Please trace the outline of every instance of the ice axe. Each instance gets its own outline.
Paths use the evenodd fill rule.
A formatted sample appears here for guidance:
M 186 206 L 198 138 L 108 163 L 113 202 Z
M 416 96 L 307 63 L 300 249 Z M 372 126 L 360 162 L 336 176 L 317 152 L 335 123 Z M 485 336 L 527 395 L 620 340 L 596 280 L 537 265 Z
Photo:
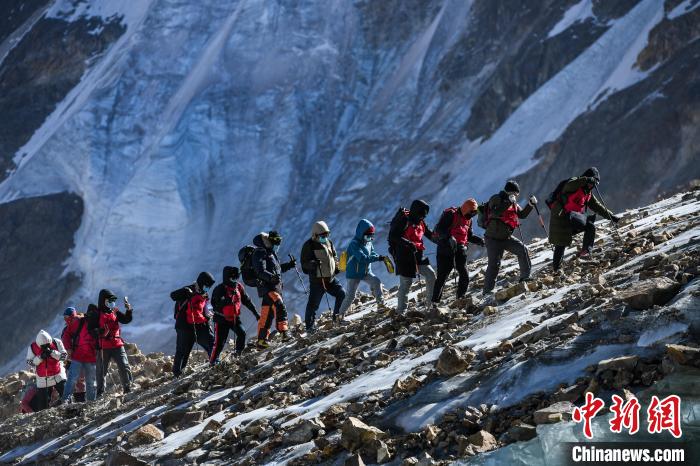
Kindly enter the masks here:
M 288 258 L 289 256 L 291 262 L 294 262 L 294 269 L 297 275 L 303 289 L 308 298 L 309 292 L 306 288 L 300 273 L 296 265 L 296 261 L 293 255 L 289 254 L 288 253 Z

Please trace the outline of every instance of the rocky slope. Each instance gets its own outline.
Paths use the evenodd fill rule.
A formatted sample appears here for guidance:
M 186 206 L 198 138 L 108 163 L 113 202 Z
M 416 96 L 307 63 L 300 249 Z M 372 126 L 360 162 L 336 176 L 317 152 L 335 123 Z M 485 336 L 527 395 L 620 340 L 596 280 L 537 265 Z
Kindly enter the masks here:
M 297 254 L 314 220 L 326 218 L 340 247 L 346 245 L 360 216 L 386 223 L 397 207 L 423 196 L 433 204 L 432 223 L 441 209 L 472 196 L 483 199 L 502 186 L 505 179 L 520 174 L 524 189 L 544 197 L 560 179 L 597 163 L 602 170 L 609 203 L 615 209 L 638 206 L 699 176 L 697 111 L 699 7 L 698 0 L 543 0 L 400 0 L 337 2 L 322 0 L 137 0 L 8 0 L 0 26 L 0 212 L 18 205 L 26 210 L 23 230 L 3 226 L 2 254 L 18 273 L 5 278 L 0 313 L 0 367 L 17 368 L 15 355 L 40 327 L 60 328 L 58 312 L 66 303 L 84 308 L 105 285 L 131 297 L 142 320 L 126 329 L 126 336 L 146 351 L 171 349 L 168 291 L 190 281 L 204 268 L 216 273 L 235 259 L 235 252 L 261 229 L 278 228 L 287 236 L 282 252 Z M 24 230 L 30 230 L 32 245 L 55 243 L 41 262 L 24 253 Z M 13 327 L 16 314 L 31 306 L 34 324 Z M 69 218 L 39 215 L 47 202 Z M 290 303 L 301 305 L 299 286 L 288 288 Z M 23 302 L 27 285 L 32 289 L 31 302 Z M 384 246 L 384 228 L 379 228 L 379 245 Z
M 547 265 L 552 253 L 542 239 L 530 244 L 536 280 L 526 285 L 516 284 L 516 263 L 508 256 L 494 301 L 484 301 L 477 292 L 460 304 L 449 287 L 443 307 L 433 313 L 416 304 L 422 293 L 418 282 L 412 292 L 412 303 L 404 316 L 376 314 L 372 297 L 358 296 L 348 326 L 334 328 L 324 315 L 319 332 L 310 337 L 299 333 L 301 321 L 295 317 L 292 341 L 275 343 L 271 351 L 259 352 L 250 348 L 239 361 L 227 356 L 224 363 L 210 370 L 198 352 L 185 377 L 175 380 L 169 375 L 170 357 L 159 354 L 142 355 L 134 345 L 128 348 L 140 389 L 126 396 L 111 393 L 97 403 L 63 406 L 27 416 L 4 414 L 0 427 L 0 461 L 10 463 L 90 464 L 101 459 L 108 464 L 359 464 L 432 465 L 460 461 L 471 464 L 543 464 L 557 458 L 556 443 L 581 439 L 581 426 L 569 422 L 573 403 L 579 406 L 587 390 L 609 401 L 611 394 L 636 393 L 642 401 L 652 394 L 676 393 L 682 396 L 684 438 L 680 439 L 697 450 L 700 427 L 689 413 L 700 408 L 697 386 L 700 367 L 700 190 L 671 197 L 645 208 L 625 212 L 618 228 L 599 222 L 601 234 L 590 262 L 566 257 L 562 275 L 552 275 Z M 4 406 L 16 405 L 26 372 L 1 380 Z M 471 264 L 476 288 L 483 279 L 484 260 Z M 605 435 L 605 415 L 596 419 L 599 435 Z M 608 432 L 607 440 L 620 440 Z

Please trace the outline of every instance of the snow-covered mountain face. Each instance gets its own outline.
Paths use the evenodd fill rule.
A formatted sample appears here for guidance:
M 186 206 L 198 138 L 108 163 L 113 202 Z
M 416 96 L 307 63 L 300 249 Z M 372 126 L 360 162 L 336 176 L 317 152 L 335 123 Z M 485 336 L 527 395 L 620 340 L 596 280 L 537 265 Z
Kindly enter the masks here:
M 2 340 L 0 362 L 8 362 L 41 326 L 59 330 L 57 315 L 66 303 L 85 308 L 103 286 L 130 297 L 137 315 L 125 336 L 148 350 L 164 348 L 173 335 L 168 291 L 192 281 L 201 269 L 219 274 L 224 264 L 237 264 L 236 251 L 259 231 L 276 227 L 286 237 L 281 252 L 297 255 L 315 220 L 325 218 L 342 248 L 362 216 L 378 223 L 380 251 L 384 250 L 385 225 L 397 207 L 419 196 L 431 202 L 433 221 L 441 209 L 471 196 L 481 199 L 498 190 L 508 177 L 518 176 L 525 191 L 545 197 L 557 181 L 595 163 L 601 170 L 606 199 L 614 209 L 638 205 L 699 175 L 700 1 L 696 0 L 550 0 L 537 2 L 504 0 L 294 0 L 184 1 L 162 0 L 15 0 L 0 24 L 0 169 L 0 212 L 3 219 L 0 280 Z M 291 273 L 286 277 L 291 287 L 299 287 Z

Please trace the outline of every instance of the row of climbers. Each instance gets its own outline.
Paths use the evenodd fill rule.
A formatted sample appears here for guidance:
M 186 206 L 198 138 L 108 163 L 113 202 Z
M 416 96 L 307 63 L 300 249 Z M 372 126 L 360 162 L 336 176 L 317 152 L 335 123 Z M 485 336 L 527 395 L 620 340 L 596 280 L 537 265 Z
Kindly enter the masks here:
M 532 266 L 527 246 L 513 234 L 538 204 L 536 196 L 530 196 L 525 207 L 519 206 L 520 186 L 510 179 L 501 191 L 480 206 L 474 198 L 443 211 L 435 228 L 431 231 L 425 220 L 430 210 L 429 203 L 414 199 L 409 209 L 400 208 L 391 220 L 388 235 L 389 249 L 399 280 L 396 313 L 406 312 L 410 287 L 415 279 L 424 280 L 426 304 L 436 306 L 440 303 L 447 278 L 454 269 L 458 276 L 456 298 L 461 301 L 466 295 L 469 284 L 467 253 L 470 243 L 485 247 L 488 260 L 482 295 L 492 297 L 504 252 L 508 251 L 518 258 L 521 281 L 531 281 Z M 216 280 L 209 272 L 201 272 L 195 282 L 172 292 L 177 339 L 173 370 L 174 376 L 180 376 L 187 364 L 192 349 L 196 343 L 207 352 L 211 366 L 217 364 L 230 331 L 236 336 L 235 354 L 240 355 L 245 349 L 246 334 L 241 321 L 241 307 L 246 306 L 257 320 L 257 348 L 268 348 L 272 325 L 276 320 L 276 331 L 285 339 L 289 326 L 283 294 L 283 273 L 295 269 L 301 281 L 296 260 L 291 254 L 288 262 L 281 262 L 277 254 L 283 238 L 276 230 L 259 234 L 239 252 L 240 267 L 224 266 L 222 282 L 210 293 Z M 119 326 L 131 322 L 133 309 L 124 297 L 125 313 L 116 308 L 117 296 L 108 290 L 101 290 L 97 305 L 90 305 L 85 316 L 70 308 L 65 311 L 66 326 L 60 341 L 41 331 L 27 353 L 27 361 L 36 368 L 37 406 L 48 407 L 51 397 L 47 388 L 52 387 L 66 401 L 78 387 L 86 386 L 86 399 L 93 400 L 103 393 L 110 361 L 114 359 L 118 368 L 124 392 L 130 392 L 131 374 Z M 336 299 L 331 313 L 335 322 L 343 323 L 361 282 L 369 285 L 379 311 L 391 311 L 384 303 L 382 283 L 372 270 L 372 263 L 384 261 L 389 271 L 395 268 L 390 259 L 377 253 L 374 247 L 375 227 L 368 219 L 361 219 L 346 250 L 339 259 L 328 225 L 322 221 L 316 222 L 301 250 L 301 269 L 309 278 L 308 300 L 305 315 L 306 332 L 315 332 L 315 315 L 325 295 L 330 310 L 328 295 Z M 598 170 L 594 167 L 585 171 L 582 176 L 563 180 L 548 197 L 547 204 L 551 210 L 549 240 L 554 247 L 553 270 L 558 272 L 566 248 L 570 246 L 574 235 L 584 232 L 583 243 L 578 256 L 589 255 L 595 239 L 595 215 L 586 215 L 587 208 L 616 223 L 620 220 L 592 195 L 601 179 Z M 430 263 L 425 245 L 426 238 L 437 245 L 437 274 Z M 256 288 L 262 302 L 260 314 L 242 284 Z M 473 218 L 485 230 L 483 239 L 473 232 Z M 337 278 L 341 270 L 346 272 L 347 290 Z M 67 360 L 69 370 L 67 378 L 62 360 Z
M 74 307 L 68 307 L 63 314 L 65 324 L 60 339 L 51 337 L 48 332 L 41 329 L 27 351 L 26 361 L 35 371 L 35 385 L 26 391 L 22 404 L 22 410 L 26 412 L 37 411 L 69 400 L 82 401 L 87 400 L 91 401 L 101 396 L 105 390 L 110 362 L 114 360 L 118 369 L 123 390 L 126 394 L 131 391 L 132 374 L 122 338 L 120 324 L 131 323 L 133 310 L 126 297 L 124 299 L 125 313 L 117 307 L 117 296 L 108 289 L 104 289 L 99 292 L 98 304 L 89 304 L 86 314 L 78 313 Z

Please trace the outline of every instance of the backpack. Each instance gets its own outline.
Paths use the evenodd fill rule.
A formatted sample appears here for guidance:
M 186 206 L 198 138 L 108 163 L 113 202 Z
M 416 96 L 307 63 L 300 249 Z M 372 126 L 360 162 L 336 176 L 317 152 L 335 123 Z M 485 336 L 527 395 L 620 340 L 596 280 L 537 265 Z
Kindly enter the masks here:
M 562 201 L 562 205 L 565 205 L 565 200 L 562 196 L 562 191 L 565 184 L 569 182 L 573 178 L 568 178 L 559 182 L 555 190 L 550 193 L 549 196 L 545 199 L 545 203 L 550 210 L 553 210 L 554 204 L 558 201 Z
M 86 318 L 87 317 L 81 317 L 80 320 L 77 330 L 74 335 L 73 335 L 71 340 L 72 350 L 75 351 L 77 343 L 80 337 L 80 334 L 85 324 Z
M 258 279 L 252 261 L 254 252 L 257 248 L 255 246 L 247 245 L 239 250 L 238 255 L 240 263 L 240 271 L 244 284 L 251 287 L 258 287 Z
M 408 218 L 409 214 L 409 210 L 403 207 L 399 207 L 398 211 L 397 211 L 390 222 L 390 229 L 392 229 L 395 224 L 399 221 Z M 393 244 L 391 240 L 391 235 L 388 236 L 389 247 L 389 251 L 393 256 L 394 252 Z
M 479 204 L 477 208 L 477 225 L 485 230 L 487 228 L 490 220 L 490 211 L 489 207 L 488 202 L 484 202 Z
M 338 268 L 341 272 L 345 272 L 347 268 L 348 256 L 348 255 L 347 251 L 343 251 L 340 256 L 339 259 L 338 264 Z

